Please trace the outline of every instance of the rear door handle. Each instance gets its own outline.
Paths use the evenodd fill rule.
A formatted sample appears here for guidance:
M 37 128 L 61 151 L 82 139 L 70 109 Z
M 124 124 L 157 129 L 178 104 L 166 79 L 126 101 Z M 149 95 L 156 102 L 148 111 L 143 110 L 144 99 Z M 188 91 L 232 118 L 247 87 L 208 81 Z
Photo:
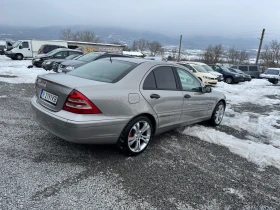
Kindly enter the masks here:
M 160 97 L 160 95 L 156 94 L 151 94 L 150 97 L 152 99 L 159 99 Z
M 192 97 L 188 94 L 186 94 L 185 93 L 184 98 L 190 98 Z

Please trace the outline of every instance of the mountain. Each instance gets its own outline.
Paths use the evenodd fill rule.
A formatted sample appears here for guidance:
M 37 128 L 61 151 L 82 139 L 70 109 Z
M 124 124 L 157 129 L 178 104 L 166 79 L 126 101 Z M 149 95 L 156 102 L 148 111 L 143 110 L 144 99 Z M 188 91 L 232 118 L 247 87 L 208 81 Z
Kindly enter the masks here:
M 60 34 L 60 30 L 66 28 L 70 28 L 74 31 L 84 30 L 88 30 L 92 31 L 101 38 L 102 42 L 109 43 L 116 42 L 116 41 L 126 45 L 131 46 L 134 40 L 143 38 L 149 41 L 158 41 L 164 45 L 175 46 L 179 46 L 179 37 L 173 37 L 165 35 L 158 33 L 148 31 L 132 30 L 123 28 L 113 27 L 98 27 L 78 25 L 68 26 L 56 26 L 38 27 L 8 26 L 0 25 L 0 40 L 10 39 L 14 40 L 25 39 L 42 39 L 55 40 L 59 39 Z M 204 49 L 211 44 L 213 45 L 218 44 L 222 44 L 225 48 L 233 46 L 240 49 L 255 49 L 258 47 L 259 41 L 258 39 L 246 38 L 234 38 L 218 36 L 213 36 L 201 35 L 197 36 L 183 35 L 183 39 L 182 44 L 183 48 L 188 49 Z

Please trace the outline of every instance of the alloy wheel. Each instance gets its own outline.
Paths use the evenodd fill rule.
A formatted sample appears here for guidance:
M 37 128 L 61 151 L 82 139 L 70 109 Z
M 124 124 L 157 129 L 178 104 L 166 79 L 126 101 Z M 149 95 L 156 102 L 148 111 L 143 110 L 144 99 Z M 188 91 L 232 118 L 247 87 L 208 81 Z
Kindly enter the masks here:
M 221 120 L 222 121 L 224 114 L 224 105 L 222 104 L 220 104 L 217 109 L 215 115 L 215 122 L 216 124 L 220 124 Z
M 128 135 L 128 146 L 131 151 L 139 153 L 140 152 L 146 148 L 151 138 L 151 128 L 148 122 L 144 121 L 139 121 L 132 127 Z

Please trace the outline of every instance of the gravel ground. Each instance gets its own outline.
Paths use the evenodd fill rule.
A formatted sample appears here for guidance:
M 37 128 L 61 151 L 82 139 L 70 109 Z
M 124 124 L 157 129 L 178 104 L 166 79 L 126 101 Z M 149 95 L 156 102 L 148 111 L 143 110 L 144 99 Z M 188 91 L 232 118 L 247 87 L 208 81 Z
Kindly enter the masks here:
M 30 107 L 30 99 L 34 92 L 34 84 L 11 84 L 0 82 L 0 209 L 192 209 L 280 209 L 280 171 L 273 167 L 268 167 L 264 170 L 260 170 L 256 165 L 230 152 L 227 148 L 208 143 L 196 138 L 184 135 L 174 131 L 163 134 L 157 137 L 151 142 L 150 146 L 142 155 L 135 157 L 125 157 L 115 146 L 77 145 L 66 142 L 50 134 L 39 127 L 32 118 Z M 215 128 L 240 138 L 246 135 L 245 131 L 238 131 L 226 126 L 220 126 Z M 250 104 L 235 107 L 236 111 L 250 110 Z M 266 107 L 256 107 L 252 110 L 261 113 L 266 113 Z

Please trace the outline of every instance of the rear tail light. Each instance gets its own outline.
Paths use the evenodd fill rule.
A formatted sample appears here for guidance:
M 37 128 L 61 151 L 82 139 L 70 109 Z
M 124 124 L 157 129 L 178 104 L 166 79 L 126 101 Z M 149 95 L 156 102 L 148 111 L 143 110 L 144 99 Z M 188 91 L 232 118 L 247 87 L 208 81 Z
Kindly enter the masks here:
M 94 103 L 91 102 L 88 98 L 78 91 L 77 90 L 73 90 L 68 96 L 64 104 L 63 109 L 63 110 L 74 113 L 79 114 L 101 114 L 102 112 L 96 107 Z

